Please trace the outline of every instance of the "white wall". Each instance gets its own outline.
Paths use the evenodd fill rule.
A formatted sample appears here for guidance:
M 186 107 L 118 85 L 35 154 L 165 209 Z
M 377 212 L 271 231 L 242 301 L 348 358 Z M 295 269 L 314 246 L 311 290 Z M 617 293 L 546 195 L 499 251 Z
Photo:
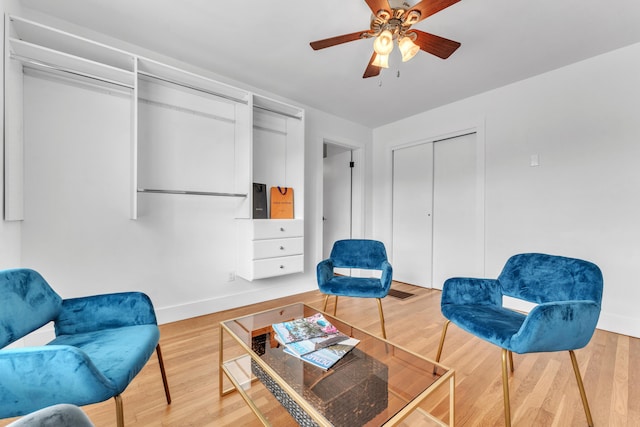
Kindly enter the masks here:
M 360 146 L 371 145 L 372 130 L 315 109 L 306 109 L 305 152 L 305 203 L 305 273 L 252 282 L 238 278 L 229 282 L 229 273 L 235 270 L 235 199 L 190 196 L 139 195 L 139 220 L 130 220 L 128 196 L 130 100 L 127 95 L 39 76 L 27 76 L 25 99 L 25 221 L 0 223 L 0 268 L 29 267 L 39 270 L 62 297 L 70 297 L 113 291 L 138 290 L 148 293 L 154 301 L 160 324 L 318 288 L 315 277 L 315 265 L 321 258 L 321 236 L 322 143 L 327 138 Z M 130 45 L 101 37 L 100 41 L 185 69 L 215 78 L 220 76 Z M 31 16 L 26 11 L 22 16 L 95 39 L 94 33 Z M 291 103 L 296 103 L 223 78 L 226 83 Z
M 360 219 L 354 219 L 354 226 L 359 229 L 354 231 L 354 235 L 369 237 L 372 232 L 371 226 L 372 180 L 372 170 L 371 166 L 372 152 L 372 130 L 326 113 L 309 107 L 306 114 L 312 116 L 315 120 L 307 120 L 307 146 L 305 168 L 305 191 L 308 200 L 313 199 L 313 209 L 306 209 L 305 214 L 306 226 L 313 229 L 306 229 L 306 236 L 312 236 L 313 241 L 307 242 L 313 250 L 313 257 L 306 257 L 307 268 L 312 269 L 315 276 L 315 266 L 322 259 L 323 249 L 322 237 L 323 233 L 322 209 L 323 205 L 323 142 L 328 141 L 350 147 L 358 157 L 357 161 L 361 163 L 361 168 L 359 172 L 363 175 L 353 179 L 355 188 L 353 193 L 354 217 L 359 212 L 363 212 Z
M 485 277 L 497 277 L 508 256 L 520 252 L 543 252 L 593 260 L 602 269 L 605 283 L 600 328 L 640 337 L 640 315 L 636 306 L 640 298 L 640 287 L 636 283 L 640 274 L 640 207 L 638 162 L 640 158 L 640 128 L 637 124 L 640 107 L 640 43 L 523 81 L 426 112 L 374 130 L 373 188 L 374 236 L 391 240 L 391 147 L 473 127 L 484 127 L 486 148 L 485 215 Z M 540 167 L 530 167 L 530 161 L 533 154 L 539 155 Z

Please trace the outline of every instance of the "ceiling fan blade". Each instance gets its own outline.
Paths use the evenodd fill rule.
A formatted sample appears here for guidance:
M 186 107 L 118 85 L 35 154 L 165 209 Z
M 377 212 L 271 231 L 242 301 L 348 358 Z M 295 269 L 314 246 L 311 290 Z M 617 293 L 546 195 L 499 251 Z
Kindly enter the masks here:
M 461 46 L 461 43 L 438 36 L 418 30 L 412 30 L 410 31 L 416 33 L 417 37 L 414 43 L 418 45 L 420 49 L 443 59 L 447 59 L 452 54 Z
M 334 37 L 316 41 L 310 43 L 310 46 L 315 50 L 323 49 L 329 47 L 352 41 L 358 40 L 367 37 L 363 34 L 368 34 L 372 31 L 368 30 L 357 32 Z
M 363 78 L 367 78 L 376 76 L 380 74 L 381 68 L 372 64 L 377 54 L 374 52 L 363 75 Z
M 388 2 L 388 0 L 365 0 L 367 4 L 370 8 L 374 16 L 377 16 L 377 12 L 380 10 L 385 10 L 389 12 L 390 13 L 391 12 L 391 8 Z
M 410 9 L 407 13 L 415 10 L 420 12 L 420 18 L 415 22 L 418 22 L 456 3 L 461 0 L 423 0 L 417 4 Z

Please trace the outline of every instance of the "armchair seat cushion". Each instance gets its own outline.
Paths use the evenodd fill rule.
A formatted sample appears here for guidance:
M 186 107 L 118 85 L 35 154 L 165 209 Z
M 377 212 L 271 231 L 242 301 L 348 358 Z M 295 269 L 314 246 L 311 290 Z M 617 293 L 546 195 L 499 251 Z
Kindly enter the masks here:
M 374 278 L 368 278 L 344 276 L 334 276 L 327 282 L 323 283 L 320 287 L 321 292 L 332 295 L 356 297 L 375 298 L 383 298 L 388 294 L 388 289 L 384 287 L 380 279 Z
M 159 338 L 159 331 L 157 325 L 137 325 L 71 335 L 60 335 L 48 345 L 62 345 L 74 347 L 84 352 L 98 371 L 112 382 L 117 394 L 122 393 L 127 386 L 145 365 L 154 351 Z
M 474 304 L 450 304 L 442 306 L 442 314 L 448 319 L 462 329 L 476 336 L 503 348 L 510 348 L 511 339 L 520 329 L 526 318 L 524 314 L 498 306 Z

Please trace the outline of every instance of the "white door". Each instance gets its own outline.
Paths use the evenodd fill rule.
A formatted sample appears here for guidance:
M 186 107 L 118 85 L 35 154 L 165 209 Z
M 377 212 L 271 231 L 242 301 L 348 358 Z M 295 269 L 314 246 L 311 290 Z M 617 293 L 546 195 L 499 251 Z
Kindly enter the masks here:
M 351 201 L 352 195 L 351 172 L 351 151 L 347 149 L 335 153 L 329 150 L 323 162 L 323 259 L 328 258 L 334 242 L 338 240 L 351 238 Z
M 468 134 L 449 139 L 421 144 L 417 146 L 394 150 L 393 249 L 394 279 L 417 285 L 440 289 L 447 278 L 455 276 L 477 276 L 483 273 L 483 248 L 482 233 L 483 221 L 481 191 L 482 177 L 478 170 L 476 150 L 476 134 Z M 416 214 L 402 213 L 408 210 L 415 210 L 419 208 L 433 214 L 426 219 Z M 432 205 L 418 204 L 426 198 L 432 200 Z M 409 192 L 404 198 L 397 198 L 396 193 Z M 424 232 L 425 222 L 429 228 L 429 232 Z
M 393 279 L 399 281 L 425 287 L 431 287 L 432 274 L 431 270 L 432 250 L 431 242 L 432 238 L 432 175 L 433 143 L 425 143 L 393 151 L 393 204 L 392 253 Z
M 478 178 L 476 156 L 476 134 L 469 134 L 434 143 L 434 168 L 433 259 L 433 287 L 441 290 L 445 280 L 451 277 L 476 277 L 482 273 L 483 260 L 481 239 L 481 201 L 478 196 Z

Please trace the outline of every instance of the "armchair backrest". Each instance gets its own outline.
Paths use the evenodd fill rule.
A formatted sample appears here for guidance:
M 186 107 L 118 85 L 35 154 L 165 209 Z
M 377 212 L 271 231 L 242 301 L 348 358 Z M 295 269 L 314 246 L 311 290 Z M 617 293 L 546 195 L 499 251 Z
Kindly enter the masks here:
M 0 271 L 0 348 L 4 347 L 57 318 L 62 306 L 62 298 L 55 293 L 39 273 L 29 269 L 10 269 Z
M 341 268 L 347 268 L 370 269 L 381 270 L 383 262 L 388 260 L 384 244 L 380 241 L 364 239 L 346 239 L 336 241 L 333 246 L 330 256 L 334 267 Z
M 538 304 L 555 301 L 590 300 L 600 305 L 602 297 L 603 285 L 602 273 L 596 265 L 590 262 L 578 259 L 537 253 L 525 253 L 512 256 L 507 262 L 498 278 L 503 294 Z

